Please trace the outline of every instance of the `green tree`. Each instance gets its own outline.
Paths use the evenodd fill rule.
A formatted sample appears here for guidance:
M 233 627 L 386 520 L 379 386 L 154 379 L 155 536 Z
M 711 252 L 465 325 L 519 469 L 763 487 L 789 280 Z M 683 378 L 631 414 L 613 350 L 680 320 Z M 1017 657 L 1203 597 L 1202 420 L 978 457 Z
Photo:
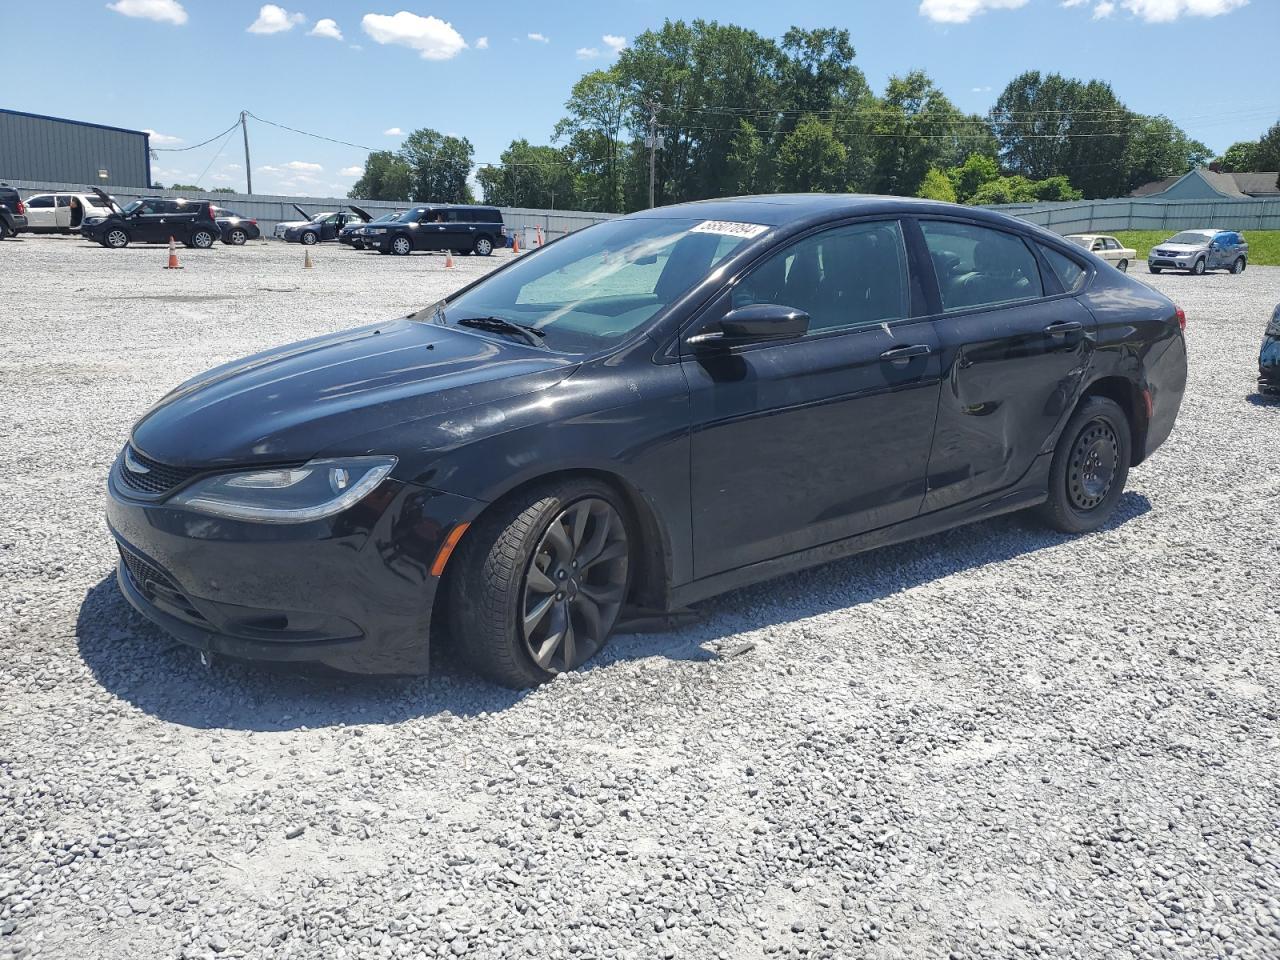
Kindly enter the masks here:
M 553 141 L 567 140 L 570 154 L 579 171 L 580 182 L 577 189 L 581 196 L 595 196 L 594 209 L 610 212 L 623 210 L 622 174 L 623 132 L 627 116 L 628 97 L 624 82 L 615 69 L 591 71 L 576 82 L 565 105 L 569 115 L 556 124 Z
M 957 194 L 950 178 L 942 171 L 936 168 L 930 168 L 926 174 L 920 188 L 917 192 L 916 197 L 947 202 L 956 202 Z
M 739 195 L 765 192 L 770 188 L 769 167 L 767 160 L 767 146 L 764 139 L 752 123 L 744 119 L 739 121 L 739 129 L 727 159 L 730 188 L 731 192 Z
M 405 139 L 399 153 L 412 170 L 412 192 L 414 197 L 425 202 L 452 203 L 470 203 L 473 199 L 468 181 L 472 166 L 473 146 L 468 139 L 444 135 L 427 127 L 413 131 Z
M 483 190 L 485 202 L 509 206 L 561 209 L 572 209 L 578 206 L 575 175 L 571 157 L 567 151 L 548 146 L 535 146 L 523 139 L 513 140 L 501 156 L 501 165 L 482 167 L 476 176 Z
M 1128 144 L 1122 162 L 1126 171 L 1126 185 L 1129 191 L 1150 182 L 1185 173 L 1194 168 L 1208 164 L 1211 153 L 1203 143 L 1190 139 L 1184 131 L 1165 116 L 1141 117 L 1134 116 Z
M 847 161 L 846 148 L 836 137 L 830 125 L 812 117 L 805 117 L 782 142 L 777 161 L 778 189 L 785 191 L 812 192 L 835 192 L 844 189 L 843 177 Z
M 1000 178 L 999 163 L 992 157 L 977 153 L 971 153 L 963 164 L 951 168 L 948 172 L 958 202 L 967 203 L 983 184 Z
M 1083 199 L 1082 192 L 1074 188 L 1066 176 L 1056 176 L 1032 183 L 1031 188 L 1036 200 L 1043 201 L 1074 201 Z
M 916 195 L 929 169 L 959 162 L 986 135 L 974 132 L 967 119 L 922 71 L 915 71 L 905 76 L 890 78 L 884 95 L 876 108 L 870 132 L 874 138 L 872 168 L 869 187 L 873 192 L 905 196 Z
M 1260 137 L 1256 158 L 1257 169 L 1263 171 L 1280 170 L 1280 120 Z
M 1258 164 L 1259 146 L 1257 141 L 1243 141 L 1232 144 L 1218 161 L 1221 169 L 1227 172 L 1252 172 L 1260 169 Z
M 405 201 L 413 199 L 413 172 L 408 162 L 398 154 L 390 151 L 373 151 L 366 159 L 364 172 L 347 194 L 350 199 Z

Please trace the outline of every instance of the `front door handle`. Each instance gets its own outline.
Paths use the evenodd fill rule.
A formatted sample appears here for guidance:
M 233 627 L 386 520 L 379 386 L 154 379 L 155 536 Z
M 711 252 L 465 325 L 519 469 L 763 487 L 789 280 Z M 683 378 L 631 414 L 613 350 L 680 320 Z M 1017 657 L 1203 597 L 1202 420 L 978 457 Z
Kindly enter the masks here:
M 892 348 L 883 352 L 880 356 L 881 361 L 901 366 L 907 363 L 914 358 L 925 356 L 931 354 L 931 348 L 925 344 L 917 344 Z
M 1061 321 L 1050 324 L 1043 329 L 1045 333 L 1052 336 L 1081 332 L 1083 329 L 1083 324 L 1078 321 Z

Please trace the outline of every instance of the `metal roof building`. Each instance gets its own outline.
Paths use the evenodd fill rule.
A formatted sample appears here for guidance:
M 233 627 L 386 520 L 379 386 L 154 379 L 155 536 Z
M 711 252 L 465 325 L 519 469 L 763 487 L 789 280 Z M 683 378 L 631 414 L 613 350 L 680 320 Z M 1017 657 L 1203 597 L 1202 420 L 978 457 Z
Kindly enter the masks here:
M 151 182 L 149 136 L 147 132 L 33 114 L 0 108 L 0 179 L 149 187 Z

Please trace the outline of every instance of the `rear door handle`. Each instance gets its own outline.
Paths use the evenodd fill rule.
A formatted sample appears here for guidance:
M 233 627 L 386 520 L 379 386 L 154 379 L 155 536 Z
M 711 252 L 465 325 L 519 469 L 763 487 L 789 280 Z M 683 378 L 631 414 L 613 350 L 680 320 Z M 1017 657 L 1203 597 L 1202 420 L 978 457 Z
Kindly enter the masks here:
M 925 344 L 917 344 L 892 348 L 883 352 L 880 356 L 881 361 L 900 365 L 904 365 L 913 358 L 925 356 L 931 354 L 931 348 Z
M 1043 329 L 1045 333 L 1051 335 L 1060 335 L 1079 332 L 1083 331 L 1083 323 L 1076 321 L 1061 321 L 1050 324 Z

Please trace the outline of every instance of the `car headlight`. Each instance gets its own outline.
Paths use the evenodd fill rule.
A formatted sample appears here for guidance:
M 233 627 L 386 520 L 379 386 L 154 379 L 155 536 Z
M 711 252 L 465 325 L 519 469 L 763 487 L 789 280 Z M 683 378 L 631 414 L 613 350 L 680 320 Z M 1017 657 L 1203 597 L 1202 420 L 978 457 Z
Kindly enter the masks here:
M 354 505 L 374 490 L 396 465 L 398 459 L 389 455 L 353 458 L 313 460 L 303 466 L 214 475 L 196 483 L 173 498 L 171 504 L 214 516 L 271 523 L 300 523 L 329 517 Z
M 1275 337 L 1280 338 L 1280 304 L 1275 309 L 1266 329 L 1266 335 L 1270 337 Z

